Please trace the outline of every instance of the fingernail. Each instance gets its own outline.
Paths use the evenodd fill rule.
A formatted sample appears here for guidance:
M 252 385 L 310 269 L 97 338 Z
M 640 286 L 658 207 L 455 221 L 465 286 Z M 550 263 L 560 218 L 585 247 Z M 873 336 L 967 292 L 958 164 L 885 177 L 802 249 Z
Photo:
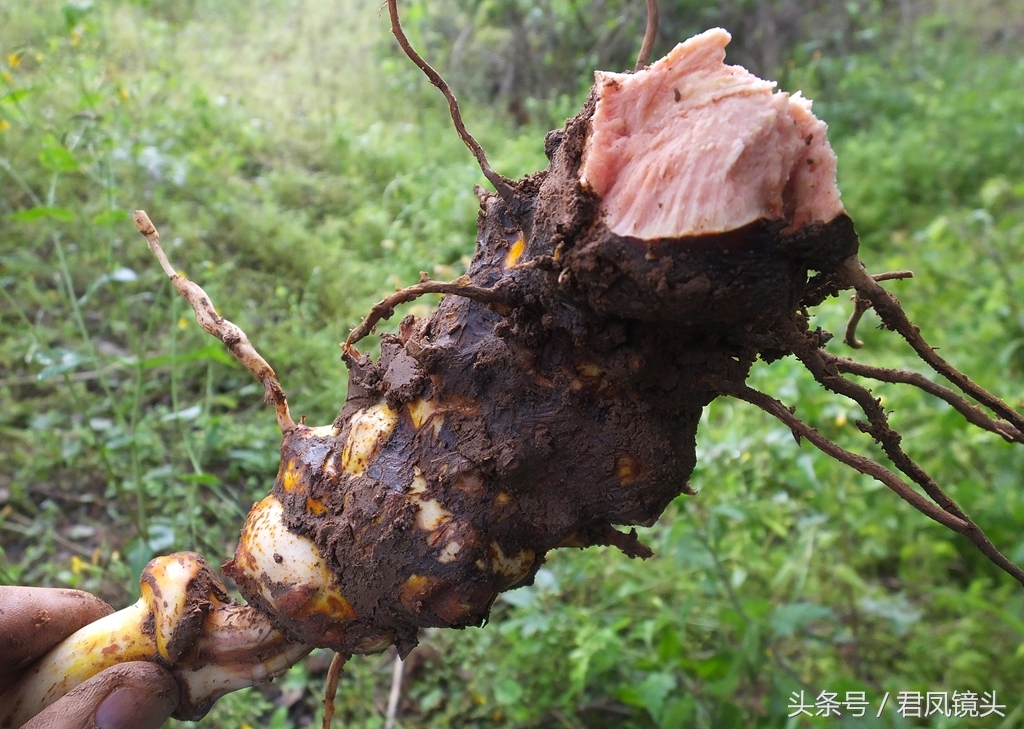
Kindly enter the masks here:
M 166 719 L 174 708 L 171 697 L 160 691 L 148 692 L 123 687 L 115 690 L 103 700 L 96 711 L 95 718 L 97 729 L 157 729 L 162 726 Z

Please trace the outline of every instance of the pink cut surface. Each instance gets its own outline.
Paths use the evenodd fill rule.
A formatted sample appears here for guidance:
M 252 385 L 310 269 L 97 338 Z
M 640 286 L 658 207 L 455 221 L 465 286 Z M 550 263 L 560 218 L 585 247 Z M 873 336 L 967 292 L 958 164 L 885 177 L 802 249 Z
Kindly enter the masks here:
M 724 65 L 725 48 L 732 36 L 718 27 L 686 40 L 649 68 L 633 74 L 596 72 L 597 101 L 580 175 L 581 183 L 598 194 L 605 222 L 612 233 L 649 240 L 732 231 L 760 219 L 785 220 L 792 231 L 814 222 L 827 223 L 844 211 L 836 181 L 836 158 L 826 138 L 827 125 L 811 113 L 811 102 L 797 93 L 773 92 L 775 84 L 758 78 L 740 66 Z

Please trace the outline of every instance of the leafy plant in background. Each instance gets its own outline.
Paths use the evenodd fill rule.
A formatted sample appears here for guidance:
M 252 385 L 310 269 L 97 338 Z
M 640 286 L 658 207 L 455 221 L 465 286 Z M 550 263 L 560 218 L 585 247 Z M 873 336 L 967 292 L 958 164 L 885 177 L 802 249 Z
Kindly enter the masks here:
M 472 245 L 476 175 L 431 93 L 379 48 L 327 30 L 342 11 L 372 23 L 373 13 L 327 4 L 204 7 L 129 3 L 72 6 L 59 13 L 32 3 L 0 9 L 0 52 L 4 67 L 0 106 L 0 328 L 1 575 L 5 582 L 77 585 L 124 604 L 140 565 L 156 550 L 196 547 L 217 555 L 234 542 L 245 508 L 273 477 L 276 437 L 260 413 L 260 395 L 189 322 L 126 229 L 124 210 L 146 200 L 168 217 L 163 227 L 190 244 L 174 254 L 187 271 L 199 271 L 216 302 L 232 312 L 289 379 L 299 412 L 329 418 L 342 372 L 330 353 L 383 285 L 414 281 L 422 261 L 442 260 L 457 276 Z M 996 690 L 1009 706 L 1004 726 L 1018 723 L 1023 710 L 1024 609 L 1017 591 L 953 537 L 915 517 L 859 476 L 838 472 L 751 408 L 719 401 L 706 412 L 695 484 L 701 492 L 645 536 L 659 555 L 641 569 L 611 553 L 557 555 L 533 587 L 507 594 L 486 630 L 427 636 L 404 686 L 402 726 L 785 727 L 790 692 L 927 690 Z M 961 31 L 924 25 L 916 43 L 893 55 L 829 55 L 827 46 L 796 46 L 784 86 L 804 86 L 834 130 L 844 197 L 878 268 L 913 268 L 918 277 L 896 288 L 924 329 L 941 332 L 944 353 L 1012 403 L 1021 401 L 1024 172 L 1020 167 L 1020 63 L 947 42 Z M 1024 559 L 1021 457 L 992 436 L 965 435 L 958 414 L 880 385 L 923 466 L 948 477 L 954 497 L 971 506 L 1014 560 Z M 231 699 L 204 720 L 206 726 L 287 725 L 313 717 L 319 670 L 313 659 L 270 692 Z M 346 672 L 338 709 L 349 726 L 379 726 L 391 672 L 386 659 L 368 659 Z M 801 404 L 801 414 L 841 443 L 855 432 L 851 413 L 818 399 L 799 370 L 760 371 L 756 387 Z M 511 175 L 542 167 L 538 128 L 509 133 L 513 123 L 483 109 L 475 111 L 496 167 Z M 878 364 L 899 365 L 902 355 L 865 322 L 860 331 Z M 331 47 L 350 43 L 363 81 L 338 81 Z M 275 33 L 270 17 L 321 29 L 301 49 Z M 560 90 L 572 95 L 592 66 L 571 59 Z M 480 38 L 500 32 L 497 9 L 479 6 Z M 231 57 L 242 45 L 261 55 L 242 77 Z M 573 9 L 537 4 L 520 12 L 564 12 L 564 34 L 572 36 Z M 822 325 L 840 328 L 850 307 L 836 301 Z M 541 124 L 551 111 L 525 93 L 523 104 Z M 222 50 L 198 60 L 191 50 L 201 36 Z M 487 88 L 486 64 L 468 87 Z M 897 25 L 882 12 L 877 24 L 892 34 Z M 901 725 L 890 712 L 879 726 Z

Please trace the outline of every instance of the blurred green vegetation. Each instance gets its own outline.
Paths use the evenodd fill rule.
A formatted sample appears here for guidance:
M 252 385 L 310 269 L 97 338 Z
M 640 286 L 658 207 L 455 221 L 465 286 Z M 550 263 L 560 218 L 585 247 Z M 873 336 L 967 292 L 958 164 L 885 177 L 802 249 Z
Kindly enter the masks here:
M 346 381 L 336 345 L 382 293 L 426 270 L 438 279 L 459 276 L 473 251 L 479 171 L 452 131 L 439 96 L 392 47 L 376 8 L 350 0 L 58 3 L 32 0 L 0 8 L 0 582 L 80 587 L 121 606 L 132 599 L 139 570 L 156 553 L 195 548 L 215 561 L 230 554 L 248 506 L 270 488 L 278 460 L 275 420 L 248 374 L 196 326 L 127 220 L 130 209 L 148 209 L 176 266 L 201 283 L 224 314 L 243 327 L 278 372 L 296 413 L 327 423 L 343 402 Z M 883 487 L 796 443 L 786 428 L 745 404 L 720 400 L 708 408 L 700 435 L 695 497 L 680 499 L 645 536 L 658 555 L 642 565 L 607 550 L 552 554 L 534 585 L 502 596 L 485 630 L 427 632 L 408 664 L 399 727 L 575 727 L 1020 726 L 1024 721 L 1024 608 L 1019 587 L 959 538 L 914 512 Z M 872 271 L 912 268 L 916 278 L 889 284 L 933 344 L 962 370 L 1015 405 L 1024 401 L 1024 77 L 1020 1 L 961 4 L 734 0 L 717 4 L 689 0 L 663 4 L 662 47 L 716 23 L 736 30 L 736 58 L 812 98 L 831 128 L 845 201 L 863 237 L 862 256 Z M 467 121 L 500 171 L 513 177 L 543 167 L 542 134 L 580 106 L 594 65 L 622 69 L 638 46 L 643 4 L 594 0 L 412 2 L 405 13 L 409 32 L 467 94 Z M 1015 561 L 1024 562 L 1024 450 L 969 428 L 953 410 L 899 386 L 878 386 L 907 447 Z M 315 720 L 325 664 L 316 654 L 272 686 L 228 696 L 202 724 L 211 727 L 302 725 Z M 824 394 L 794 362 L 758 366 L 751 382 L 785 401 L 839 444 L 878 456 L 856 428 L 852 405 Z M 340 685 L 338 725 L 380 728 L 391 674 L 389 655 L 352 660 Z M 899 691 L 995 691 L 1007 717 L 900 719 L 893 708 Z M 873 705 L 864 719 L 787 719 L 794 690 L 813 703 L 821 692 L 865 691 Z M 921 364 L 868 313 L 861 327 L 864 361 L 920 369 Z M 832 300 L 815 313 L 818 325 L 841 332 L 850 302 Z M 892 696 L 880 720 L 873 715 L 886 691 Z

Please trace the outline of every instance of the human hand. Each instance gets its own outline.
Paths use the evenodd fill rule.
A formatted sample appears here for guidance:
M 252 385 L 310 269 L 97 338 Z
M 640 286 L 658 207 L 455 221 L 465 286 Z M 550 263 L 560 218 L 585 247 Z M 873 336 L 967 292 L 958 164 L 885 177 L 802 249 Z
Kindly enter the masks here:
M 157 729 L 179 704 L 179 689 L 171 674 L 153 662 L 127 662 L 108 668 L 69 692 L 23 725 L 27 729 Z M 74 590 L 0 586 L 0 694 L 6 691 L 34 661 L 76 630 L 113 612 L 109 605 L 88 593 Z

